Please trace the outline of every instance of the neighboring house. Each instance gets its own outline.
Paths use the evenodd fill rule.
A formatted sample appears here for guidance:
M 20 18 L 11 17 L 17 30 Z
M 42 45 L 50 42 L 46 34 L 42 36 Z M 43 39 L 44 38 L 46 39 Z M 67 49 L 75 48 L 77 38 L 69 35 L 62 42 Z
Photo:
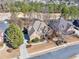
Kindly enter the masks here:
M 4 33 L 5 31 L 8 27 L 8 23 L 3 21 L 1 22 L 0 23 L 0 44 L 2 44 L 4 40 L 3 39 L 4 37 Z
M 42 35 L 49 35 L 49 36 L 53 35 L 53 31 L 61 33 L 61 35 L 66 35 L 71 34 L 66 32 L 67 31 L 69 27 L 73 26 L 72 22 L 64 20 L 62 17 L 60 20 L 53 20 L 48 22 L 48 24 L 45 24 L 45 22 L 39 21 L 39 20 L 34 22 L 30 27 L 29 25 L 28 32 L 28 33 L 30 37 L 30 39 L 32 39 L 36 37 L 40 38 Z M 50 31 L 49 29 L 50 27 Z M 52 29 L 52 30 L 51 31 L 51 29 Z
M 53 35 L 52 33 L 53 36 L 51 37 L 58 37 L 59 39 L 58 40 L 63 41 L 62 43 L 65 42 L 67 42 L 63 40 L 65 39 L 67 35 L 70 35 L 74 33 L 70 31 L 69 33 L 68 29 L 73 26 L 72 22 L 68 21 L 64 20 L 66 19 L 61 18 L 58 20 L 53 20 L 48 23 L 48 25 L 53 31 Z M 51 32 L 52 32 L 52 31 L 51 30 Z M 57 38 L 56 40 L 57 41 Z M 57 44 L 58 44 L 59 43 L 57 43 Z M 55 40 L 54 40 L 54 41 L 55 41 Z
M 43 22 L 38 20 L 39 21 L 35 21 L 30 27 L 29 25 L 28 32 L 31 40 L 32 39 L 36 37 L 40 38 L 41 35 L 45 35 L 46 34 L 48 30 L 48 26 Z

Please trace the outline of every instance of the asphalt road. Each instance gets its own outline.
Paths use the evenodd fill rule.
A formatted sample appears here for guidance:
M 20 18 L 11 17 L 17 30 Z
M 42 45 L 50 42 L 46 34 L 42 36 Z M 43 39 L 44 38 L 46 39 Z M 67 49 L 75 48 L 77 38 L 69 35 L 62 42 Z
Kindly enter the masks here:
M 79 53 L 79 44 L 76 45 L 70 46 L 59 50 L 57 51 L 52 52 L 52 51 L 46 54 L 45 54 L 38 56 L 30 58 L 28 59 L 69 59 L 67 58 L 71 56 Z

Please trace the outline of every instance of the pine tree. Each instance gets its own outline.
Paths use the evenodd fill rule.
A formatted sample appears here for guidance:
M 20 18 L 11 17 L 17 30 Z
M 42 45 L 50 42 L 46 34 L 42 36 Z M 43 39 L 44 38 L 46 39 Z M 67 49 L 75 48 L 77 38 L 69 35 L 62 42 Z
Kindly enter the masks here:
M 8 38 L 6 39 L 8 40 L 10 45 L 14 48 L 18 48 L 23 42 L 23 37 L 24 37 L 21 30 L 20 29 L 17 25 L 13 24 L 12 23 L 6 31 L 6 34 Z

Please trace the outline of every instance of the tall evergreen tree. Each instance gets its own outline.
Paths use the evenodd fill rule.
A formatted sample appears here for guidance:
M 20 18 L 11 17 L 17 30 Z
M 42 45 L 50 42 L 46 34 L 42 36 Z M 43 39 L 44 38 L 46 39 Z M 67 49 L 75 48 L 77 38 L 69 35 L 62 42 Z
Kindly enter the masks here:
M 14 24 L 11 24 L 7 30 L 6 31 L 7 39 L 5 40 L 8 40 L 10 45 L 14 48 L 18 48 L 22 43 L 23 45 L 23 37 L 24 37 L 22 32 L 18 26 Z

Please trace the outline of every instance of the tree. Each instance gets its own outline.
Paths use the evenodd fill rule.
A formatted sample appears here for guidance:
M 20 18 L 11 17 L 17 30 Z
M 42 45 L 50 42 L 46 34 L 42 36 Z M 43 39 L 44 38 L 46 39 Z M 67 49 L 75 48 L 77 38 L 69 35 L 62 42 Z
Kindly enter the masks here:
M 42 3 L 35 3 L 37 2 L 33 3 L 34 2 L 30 3 L 32 9 L 31 10 L 31 11 L 36 12 L 41 12 L 43 7 L 44 7 L 44 4 Z
M 69 8 L 66 6 L 62 8 L 61 13 L 64 18 L 69 18 Z
M 53 12 L 55 13 L 59 13 L 60 9 L 59 11 L 59 4 L 53 4 L 54 10 Z
M 10 24 L 9 28 L 6 30 L 7 40 L 8 40 L 10 45 L 14 48 L 18 48 L 22 43 L 23 45 L 23 37 L 24 37 L 22 33 L 22 32 L 18 26 L 14 24 Z
M 54 10 L 54 5 L 52 4 L 48 4 L 48 9 L 49 13 L 52 13 Z
M 79 17 L 79 8 L 74 6 L 71 6 L 70 9 L 70 15 L 72 19 L 74 19 L 78 17 Z
M 24 13 L 24 18 L 25 16 L 25 15 L 28 11 L 29 13 L 31 9 L 31 6 L 30 5 L 23 2 L 20 2 L 18 1 L 13 4 L 10 4 L 9 7 L 11 13 L 15 15 L 16 13 L 16 12 L 20 12 Z M 17 16 L 15 16 L 15 17 L 16 17 Z
M 13 4 L 9 4 L 8 7 L 9 7 L 9 11 L 11 14 L 11 20 L 13 20 L 17 19 L 16 14 L 17 11 L 18 13 L 18 8 Z
M 18 3 L 18 6 L 20 10 L 21 13 L 22 11 L 25 15 L 26 13 L 31 11 L 31 6 L 28 2 L 27 4 L 23 2 L 19 2 L 21 3 Z M 17 7 L 17 6 L 16 5 L 16 7 Z

